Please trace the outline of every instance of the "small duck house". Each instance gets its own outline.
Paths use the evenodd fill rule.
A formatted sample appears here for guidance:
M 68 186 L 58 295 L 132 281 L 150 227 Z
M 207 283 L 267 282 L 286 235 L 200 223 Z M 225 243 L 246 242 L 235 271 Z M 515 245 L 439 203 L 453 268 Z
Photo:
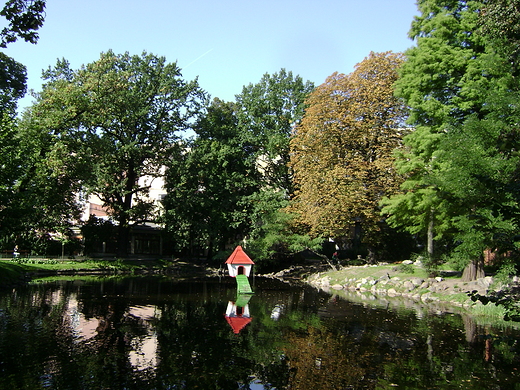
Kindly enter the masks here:
M 241 246 L 237 246 L 233 252 L 226 261 L 225 264 L 227 264 L 229 274 L 231 277 L 235 277 L 238 275 L 244 275 L 249 277 L 252 267 L 254 263 L 244 251 Z

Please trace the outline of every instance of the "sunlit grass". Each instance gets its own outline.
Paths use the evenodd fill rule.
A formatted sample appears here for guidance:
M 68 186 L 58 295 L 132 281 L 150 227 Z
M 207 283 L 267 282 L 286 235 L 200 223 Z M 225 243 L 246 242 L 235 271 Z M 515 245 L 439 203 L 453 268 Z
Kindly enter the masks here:
M 82 282 L 80 283 L 90 282 L 94 281 L 95 282 L 102 280 L 119 280 L 129 276 L 125 274 L 113 274 L 87 275 L 81 274 L 83 275 L 56 275 L 43 277 L 33 278 L 30 282 L 30 284 L 37 284 L 57 282 Z M 131 275 L 132 277 L 136 277 L 135 275 Z
M 331 285 L 336 283 L 343 284 L 346 279 L 362 279 L 371 277 L 376 280 L 386 275 L 392 278 L 396 277 L 402 280 L 414 277 L 425 279 L 428 278 L 427 271 L 421 267 L 410 265 L 413 269 L 413 273 L 410 272 L 408 268 L 403 271 L 397 264 L 390 264 L 389 265 L 367 266 L 359 266 L 346 268 L 338 271 L 330 271 L 321 274 L 321 277 L 329 277 Z
M 68 270 L 91 269 L 99 268 L 102 263 L 95 261 L 82 261 L 66 260 L 44 259 L 28 259 L 26 260 L 17 261 L 7 260 L 0 260 L 0 267 L 10 266 L 15 265 L 26 271 L 45 270 Z
M 21 278 L 23 274 L 28 273 L 36 274 L 40 272 L 81 272 L 85 273 L 102 271 L 115 272 L 128 272 L 132 273 L 141 269 L 145 269 L 150 267 L 161 268 L 169 265 L 162 261 L 152 261 L 142 262 L 127 260 L 99 260 L 87 259 L 83 260 L 59 259 L 32 258 L 30 259 L 8 260 L 6 259 L 0 260 L 0 284 L 10 284 Z
M 472 306 L 471 311 L 472 316 L 489 317 L 500 319 L 503 319 L 506 313 L 505 307 L 495 305 L 494 303 L 489 303 L 485 305 L 481 304 L 476 304 Z
M 115 259 L 117 260 L 109 260 L 87 259 L 83 260 L 61 259 L 29 258 L 31 259 L 21 259 L 16 261 L 10 260 L 0 260 L 0 268 L 7 267 L 16 266 L 27 272 L 42 270 L 49 270 L 53 271 L 60 270 L 64 271 L 71 270 L 85 270 L 108 269 L 115 269 L 128 270 L 152 266 L 157 267 L 161 267 L 167 265 L 166 263 L 160 260 L 150 260 L 145 262 L 141 261 Z

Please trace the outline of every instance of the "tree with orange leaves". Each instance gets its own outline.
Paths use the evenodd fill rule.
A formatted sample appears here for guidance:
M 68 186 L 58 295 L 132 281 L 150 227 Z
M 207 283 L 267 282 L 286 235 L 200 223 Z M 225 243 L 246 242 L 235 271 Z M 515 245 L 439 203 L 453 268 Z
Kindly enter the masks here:
M 349 237 L 362 231 L 366 243 L 370 245 L 376 240 L 375 233 L 379 230 L 380 212 L 378 204 L 382 196 L 396 192 L 400 183 L 393 167 L 393 151 L 401 145 L 406 109 L 401 100 L 394 96 L 393 85 L 398 77 L 398 69 L 405 59 L 401 54 L 389 52 L 371 54 L 356 66 L 354 72 L 348 75 L 336 73 L 332 75 L 310 95 L 307 101 L 308 108 L 291 141 L 291 164 L 294 174 L 295 193 L 290 207 L 299 217 L 300 222 L 308 227 L 311 235 L 320 235 L 337 238 Z

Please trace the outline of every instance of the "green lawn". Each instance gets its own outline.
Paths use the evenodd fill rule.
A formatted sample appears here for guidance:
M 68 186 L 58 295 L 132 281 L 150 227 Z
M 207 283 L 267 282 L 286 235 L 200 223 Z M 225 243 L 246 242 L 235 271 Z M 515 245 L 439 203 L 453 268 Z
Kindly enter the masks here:
M 377 279 L 387 274 L 391 277 L 398 277 L 403 279 L 407 279 L 411 277 L 417 277 L 425 279 L 428 277 L 427 272 L 422 268 L 413 266 L 413 273 L 404 273 L 399 267 L 394 264 L 384 265 L 361 267 L 363 266 L 353 267 L 338 271 L 331 271 L 323 273 L 322 276 L 330 276 L 330 285 L 337 283 L 342 284 L 345 280 L 347 278 L 361 279 L 370 277 Z
M 15 261 L 11 259 L 0 259 L 0 284 L 13 282 L 17 280 L 25 273 L 44 271 L 72 271 L 107 270 L 112 271 L 116 270 L 123 271 L 135 271 L 140 269 L 155 268 L 161 268 L 169 265 L 167 262 L 159 260 L 148 260 L 144 261 L 128 260 L 94 260 L 90 259 L 84 260 L 74 260 L 66 259 L 62 260 L 50 259 L 33 259 L 20 259 Z

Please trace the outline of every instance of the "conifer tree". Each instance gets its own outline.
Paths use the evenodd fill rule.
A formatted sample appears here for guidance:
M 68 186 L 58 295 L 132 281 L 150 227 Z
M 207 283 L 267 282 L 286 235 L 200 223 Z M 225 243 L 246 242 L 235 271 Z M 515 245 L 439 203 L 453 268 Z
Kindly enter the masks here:
M 406 61 L 401 70 L 399 79 L 396 84 L 396 93 L 405 100 L 410 109 L 409 123 L 415 128 L 404 140 L 405 147 L 398 155 L 396 166 L 398 170 L 406 179 L 402 186 L 402 193 L 384 201 L 384 212 L 390 215 L 388 222 L 394 226 L 401 226 L 412 234 L 426 234 L 429 257 L 434 255 L 433 237 L 439 238 L 451 228 L 452 202 L 444 197 L 435 178 L 444 168 L 443 163 L 437 156 L 440 142 L 450 127 L 462 123 L 469 114 L 478 114 L 482 107 L 482 98 L 476 91 L 462 81 L 486 82 L 485 76 L 479 74 L 475 61 L 484 51 L 482 39 L 474 34 L 477 25 L 478 9 L 474 1 L 423 0 L 418 2 L 420 15 L 415 17 L 409 33 L 410 38 L 416 40 L 416 45 L 405 52 Z
M 406 52 L 407 60 L 397 84 L 397 92 L 411 108 L 410 122 L 416 129 L 404 140 L 405 148 L 398 158 L 396 166 L 406 179 L 401 188 L 402 193 L 384 201 L 383 211 L 390 214 L 389 223 L 402 226 L 412 233 L 427 233 L 429 258 L 434 258 L 433 238 L 444 239 L 451 243 L 449 256 L 465 269 L 467 280 L 483 276 L 483 254 L 485 250 L 505 252 L 515 249 L 514 237 L 518 230 L 517 183 L 519 162 L 517 151 L 519 146 L 517 133 L 519 86 L 515 76 L 517 66 L 512 55 L 505 55 L 503 36 L 495 30 L 497 19 L 490 12 L 498 12 L 494 3 L 476 1 L 458 1 L 424 0 L 419 2 L 420 16 L 415 19 L 409 35 L 417 40 L 417 46 Z

